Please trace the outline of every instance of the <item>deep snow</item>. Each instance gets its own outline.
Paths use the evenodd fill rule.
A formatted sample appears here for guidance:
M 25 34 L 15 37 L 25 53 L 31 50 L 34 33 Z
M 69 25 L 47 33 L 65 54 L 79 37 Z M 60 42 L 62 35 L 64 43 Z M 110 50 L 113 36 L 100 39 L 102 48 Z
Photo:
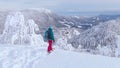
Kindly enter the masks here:
M 120 68 L 120 59 L 118 58 L 105 57 L 97 55 L 93 55 L 81 53 L 79 53 L 68 51 L 58 50 L 60 49 L 57 50 L 51 54 L 38 61 L 37 62 L 37 66 L 34 68 Z
M 56 49 L 50 54 L 47 54 L 46 49 L 47 51 L 47 47 L 45 45 L 44 47 L 40 46 L 27 46 L 23 45 L 22 47 L 22 45 L 18 46 L 17 44 L 17 46 L 13 45 L 1 45 L 0 48 L 0 68 L 120 68 L 120 58 L 107 57 L 103 56 L 87 54 L 83 53 L 79 53 L 75 52 L 62 50 L 58 48 L 54 48 Z

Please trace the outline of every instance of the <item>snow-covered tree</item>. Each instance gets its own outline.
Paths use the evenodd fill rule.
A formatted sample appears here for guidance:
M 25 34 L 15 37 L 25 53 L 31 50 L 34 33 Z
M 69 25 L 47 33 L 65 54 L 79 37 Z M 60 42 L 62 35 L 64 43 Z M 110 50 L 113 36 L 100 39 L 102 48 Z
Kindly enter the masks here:
M 90 29 L 89 29 L 86 31 L 82 33 L 78 36 L 77 36 L 72 39 L 71 40 L 72 47 L 73 46 L 77 48 L 80 46 L 82 47 L 79 49 L 86 49 L 86 51 L 91 52 L 98 52 L 98 50 L 100 54 L 102 54 L 112 56 L 117 56 L 115 55 L 116 53 L 114 52 L 118 52 L 115 50 L 119 48 L 117 47 L 120 46 L 120 44 L 117 44 L 118 38 L 118 37 L 120 34 L 120 20 L 119 19 L 115 20 L 112 20 L 101 24 Z
M 5 27 L 4 31 L 1 37 L 1 41 L 0 42 L 4 44 L 15 44 L 22 45 L 20 44 L 35 45 L 40 45 L 44 44 L 43 37 L 39 34 L 37 34 L 34 32 L 39 30 L 38 25 L 34 22 L 35 21 L 31 19 L 26 21 L 23 14 L 20 12 L 17 11 L 15 12 L 10 13 L 7 17 L 6 22 L 4 27 Z

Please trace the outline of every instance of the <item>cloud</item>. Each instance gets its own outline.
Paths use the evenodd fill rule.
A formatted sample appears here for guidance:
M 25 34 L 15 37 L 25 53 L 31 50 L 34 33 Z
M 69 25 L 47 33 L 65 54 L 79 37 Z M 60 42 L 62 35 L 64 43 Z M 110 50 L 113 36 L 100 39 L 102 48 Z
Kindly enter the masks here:
M 115 10 L 120 9 L 120 0 L 0 0 L 0 8 L 9 8 L 7 9 L 16 8 L 47 8 L 52 10 L 63 11 L 68 11 L 72 10 L 81 11 L 94 11 L 99 10 L 97 11 L 104 10 Z
M 63 2 L 75 4 L 94 4 L 92 3 L 96 4 L 94 3 L 100 3 L 100 4 L 104 3 L 113 4 L 120 3 L 120 0 L 69 0 L 71 1 L 67 0 L 60 0 Z

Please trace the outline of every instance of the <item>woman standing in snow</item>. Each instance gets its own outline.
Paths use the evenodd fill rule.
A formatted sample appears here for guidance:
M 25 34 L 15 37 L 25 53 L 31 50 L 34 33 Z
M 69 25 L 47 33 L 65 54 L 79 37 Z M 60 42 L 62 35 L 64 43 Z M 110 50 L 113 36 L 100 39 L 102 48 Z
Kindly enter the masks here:
M 45 31 L 45 36 L 44 36 L 46 40 L 47 38 L 47 40 L 49 44 L 48 49 L 47 50 L 49 54 L 53 49 L 52 46 L 53 42 L 55 42 L 54 35 L 53 31 L 51 27 L 50 26 L 46 32 Z

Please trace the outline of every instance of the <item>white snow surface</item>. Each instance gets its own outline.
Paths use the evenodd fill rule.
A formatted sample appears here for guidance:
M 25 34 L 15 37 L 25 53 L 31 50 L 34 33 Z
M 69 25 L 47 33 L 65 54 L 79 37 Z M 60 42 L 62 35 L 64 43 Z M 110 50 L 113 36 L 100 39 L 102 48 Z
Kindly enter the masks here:
M 50 54 L 47 54 L 46 49 L 47 51 L 47 47 L 46 46 L 42 47 L 44 46 L 28 46 L 22 45 L 18 46 L 14 45 L 0 45 L 0 68 L 120 68 L 120 58 L 107 57 L 98 55 L 94 55 L 82 53 L 75 52 L 62 50 L 58 48 L 54 48 L 56 49 Z

